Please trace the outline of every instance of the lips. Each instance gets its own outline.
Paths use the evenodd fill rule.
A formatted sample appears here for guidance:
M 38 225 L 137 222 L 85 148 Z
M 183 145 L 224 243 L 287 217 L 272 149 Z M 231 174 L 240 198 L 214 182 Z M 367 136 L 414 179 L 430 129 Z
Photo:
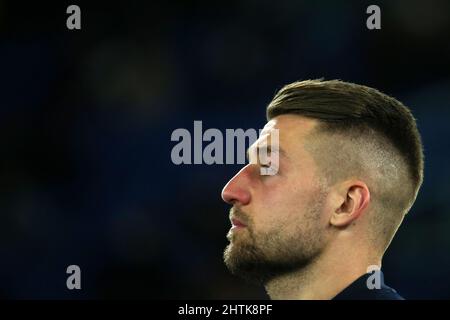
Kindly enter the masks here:
M 246 225 L 238 219 L 236 218 L 231 218 L 231 222 L 233 227 L 242 228 L 246 227 Z

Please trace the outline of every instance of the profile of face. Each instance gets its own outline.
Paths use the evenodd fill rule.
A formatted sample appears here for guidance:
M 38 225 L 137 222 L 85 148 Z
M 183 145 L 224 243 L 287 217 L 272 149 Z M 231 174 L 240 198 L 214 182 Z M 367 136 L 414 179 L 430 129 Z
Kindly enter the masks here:
M 293 115 L 281 115 L 269 121 L 264 128 L 259 138 L 249 149 L 249 163 L 236 174 L 224 187 L 222 193 L 223 200 L 232 206 L 230 213 L 231 228 L 227 235 L 229 243 L 224 252 L 224 262 L 231 272 L 250 281 L 264 284 L 269 280 L 279 275 L 300 269 L 313 262 L 323 249 L 327 241 L 327 230 L 329 222 L 325 213 L 327 209 L 327 192 L 321 179 L 320 172 L 313 158 L 303 146 L 308 136 L 317 124 L 316 120 Z M 273 175 L 262 175 L 257 152 L 251 152 L 267 146 L 269 150 L 269 158 L 277 162 L 278 171 Z M 273 130 L 278 130 L 278 148 L 271 148 L 275 142 L 270 138 Z

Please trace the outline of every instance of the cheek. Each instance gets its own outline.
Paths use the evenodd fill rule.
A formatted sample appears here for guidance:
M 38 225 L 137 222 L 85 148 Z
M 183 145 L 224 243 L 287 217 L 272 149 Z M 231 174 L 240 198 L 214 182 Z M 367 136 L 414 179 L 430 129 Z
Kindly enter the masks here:
M 259 231 L 266 232 L 275 228 L 284 228 L 288 229 L 302 220 L 302 216 L 309 210 L 309 206 L 314 195 L 311 189 L 300 188 L 299 184 L 293 184 L 283 183 L 285 184 L 274 185 L 260 193 L 260 198 L 256 200 L 258 209 L 256 211 L 257 216 L 254 220 L 255 228 Z

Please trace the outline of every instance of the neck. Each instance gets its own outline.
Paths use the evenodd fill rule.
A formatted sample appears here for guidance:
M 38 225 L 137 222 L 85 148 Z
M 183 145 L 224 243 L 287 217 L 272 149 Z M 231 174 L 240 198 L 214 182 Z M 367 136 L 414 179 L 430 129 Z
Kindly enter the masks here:
M 354 281 L 367 272 L 367 268 L 371 265 L 376 265 L 381 267 L 381 257 L 374 257 L 357 250 L 350 252 L 334 248 L 319 256 L 306 266 L 294 272 L 287 274 L 281 275 L 268 281 L 265 286 L 267 292 L 271 299 L 278 300 L 278 299 L 289 300 L 293 299 L 308 300 L 326 300 L 331 299 L 347 287 Z

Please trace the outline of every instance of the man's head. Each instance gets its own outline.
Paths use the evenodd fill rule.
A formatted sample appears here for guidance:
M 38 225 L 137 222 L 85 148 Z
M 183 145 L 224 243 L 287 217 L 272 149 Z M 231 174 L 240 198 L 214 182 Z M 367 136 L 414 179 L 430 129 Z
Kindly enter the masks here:
M 366 250 L 366 254 L 381 257 L 388 246 L 405 215 L 414 202 L 423 179 L 423 157 L 421 140 L 413 117 L 409 110 L 398 101 L 372 88 L 336 80 L 329 81 L 309 80 L 290 84 L 282 88 L 275 96 L 267 108 L 267 117 L 269 121 L 260 137 L 250 149 L 271 145 L 270 132 L 277 129 L 279 134 L 278 154 L 273 159 L 279 161 L 277 174 L 270 176 L 261 175 L 255 153 L 250 153 L 250 163 L 231 179 L 223 189 L 222 196 L 225 201 L 232 204 L 231 217 L 240 220 L 246 227 L 233 227 L 228 236 L 230 243 L 224 254 L 225 263 L 233 273 L 264 283 L 277 275 L 303 268 L 339 246 L 351 251 Z

